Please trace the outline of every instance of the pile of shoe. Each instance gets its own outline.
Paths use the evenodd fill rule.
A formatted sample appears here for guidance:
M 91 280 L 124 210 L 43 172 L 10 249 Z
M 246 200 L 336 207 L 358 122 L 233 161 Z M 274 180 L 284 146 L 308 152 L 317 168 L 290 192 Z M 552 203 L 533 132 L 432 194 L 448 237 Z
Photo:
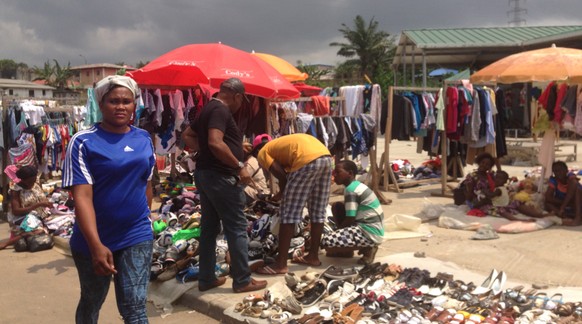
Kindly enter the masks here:
M 291 273 L 285 274 L 286 283 L 293 293 L 286 302 L 293 305 L 298 304 L 303 308 L 302 314 L 290 313 L 298 316 L 288 319 L 283 323 L 343 323 L 358 324 L 381 323 L 440 323 L 463 324 L 488 323 L 582 323 L 582 302 L 564 302 L 562 295 L 558 293 L 551 296 L 533 289 L 525 290 L 523 286 L 504 288 L 507 278 L 504 272 L 493 269 L 480 285 L 454 278 L 452 274 L 440 272 L 432 276 L 429 271 L 417 268 L 408 268 L 376 262 L 360 268 L 331 266 L 320 273 L 309 272 L 301 276 Z
M 268 319 L 270 323 L 287 323 L 291 319 L 293 315 L 299 315 L 302 311 L 302 307 L 292 295 L 282 299 L 278 298 L 274 298 L 267 289 L 263 295 L 255 294 L 250 294 L 244 297 L 242 302 L 237 303 L 234 307 L 234 311 L 244 316 L 256 318 Z

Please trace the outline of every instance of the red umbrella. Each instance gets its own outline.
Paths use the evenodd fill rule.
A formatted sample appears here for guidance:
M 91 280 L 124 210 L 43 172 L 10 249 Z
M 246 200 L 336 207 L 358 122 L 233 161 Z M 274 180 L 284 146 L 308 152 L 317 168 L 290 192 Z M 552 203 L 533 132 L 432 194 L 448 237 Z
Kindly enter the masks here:
M 300 82 L 293 83 L 293 85 L 298 91 L 300 91 L 303 96 L 311 96 L 318 95 L 322 90 L 322 88 L 316 86 L 308 85 L 304 83 Z
M 267 63 L 249 53 L 220 43 L 215 44 L 193 44 L 180 47 L 169 52 L 155 59 L 141 69 L 127 73 L 140 85 L 147 86 L 180 87 L 190 87 L 200 83 L 205 84 L 218 88 L 223 81 L 229 78 L 238 77 L 245 85 L 246 93 L 266 98 L 297 98 L 301 93 L 277 71 Z

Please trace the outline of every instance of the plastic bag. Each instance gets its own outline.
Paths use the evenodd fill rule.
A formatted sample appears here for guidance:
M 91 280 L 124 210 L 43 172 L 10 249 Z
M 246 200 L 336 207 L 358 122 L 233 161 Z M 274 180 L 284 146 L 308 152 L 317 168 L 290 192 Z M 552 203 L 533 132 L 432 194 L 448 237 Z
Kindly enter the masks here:
M 14 248 L 15 252 L 23 252 L 28 251 L 28 247 L 26 239 L 23 237 L 22 237 L 14 244 Z
M 51 235 L 44 233 L 42 234 L 30 236 L 26 238 L 28 249 L 31 252 L 36 252 L 51 249 L 54 245 L 54 241 Z
M 430 220 L 437 219 L 444 212 L 445 208 L 444 206 L 440 204 L 436 204 L 424 197 L 423 208 L 421 212 L 421 215 L 417 215 L 420 217 L 425 220 Z
M 200 230 L 201 230 L 199 227 L 195 228 L 178 230 L 172 237 L 172 242 L 174 243 L 179 240 L 188 240 L 192 238 L 199 238 L 200 236 Z
M 23 231 L 27 232 L 31 232 L 42 226 L 42 220 L 34 213 L 36 212 L 32 212 L 28 214 L 27 214 L 20 225 L 20 227 Z

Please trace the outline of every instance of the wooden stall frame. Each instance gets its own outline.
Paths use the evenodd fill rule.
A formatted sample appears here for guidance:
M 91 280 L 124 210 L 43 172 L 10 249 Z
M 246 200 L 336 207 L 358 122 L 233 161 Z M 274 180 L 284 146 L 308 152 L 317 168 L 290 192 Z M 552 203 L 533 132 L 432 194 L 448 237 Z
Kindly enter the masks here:
M 381 164 L 383 161 L 383 186 L 385 191 L 394 191 L 399 193 L 404 191 L 400 187 L 397 181 L 390 162 L 389 146 L 392 139 L 391 137 L 393 114 L 393 99 L 394 91 L 411 91 L 434 92 L 438 92 L 441 88 L 427 87 L 417 87 L 395 86 L 389 86 L 388 91 L 388 104 L 387 119 L 385 129 L 385 143 L 384 152 L 381 158 Z M 437 178 L 434 179 L 413 180 L 407 181 L 407 184 L 433 183 Z M 446 156 L 444 160 L 441 157 L 442 164 L 446 163 Z M 444 178 L 446 184 L 446 169 L 445 167 Z M 389 176 L 392 183 L 393 184 L 389 184 Z

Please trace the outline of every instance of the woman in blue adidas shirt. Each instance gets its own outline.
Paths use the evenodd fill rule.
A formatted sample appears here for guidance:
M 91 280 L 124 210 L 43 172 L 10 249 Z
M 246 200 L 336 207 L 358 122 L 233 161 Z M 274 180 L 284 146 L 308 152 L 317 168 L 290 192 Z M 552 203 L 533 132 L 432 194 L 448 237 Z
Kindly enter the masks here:
M 76 312 L 76 323 L 97 323 L 100 309 L 107 295 L 112 277 L 114 281 L 118 310 L 126 323 L 147 323 L 146 301 L 152 252 L 153 235 L 149 218 L 152 195 L 151 178 L 155 161 L 153 145 L 148 133 L 129 124 L 136 107 L 136 101 L 140 94 L 139 88 L 133 79 L 123 76 L 109 76 L 95 84 L 95 94 L 103 119 L 88 130 L 81 131 L 73 136 L 68 146 L 63 171 L 63 187 L 71 189 L 75 201 L 76 221 L 70 243 L 73 256 L 78 271 L 81 288 L 81 296 Z

